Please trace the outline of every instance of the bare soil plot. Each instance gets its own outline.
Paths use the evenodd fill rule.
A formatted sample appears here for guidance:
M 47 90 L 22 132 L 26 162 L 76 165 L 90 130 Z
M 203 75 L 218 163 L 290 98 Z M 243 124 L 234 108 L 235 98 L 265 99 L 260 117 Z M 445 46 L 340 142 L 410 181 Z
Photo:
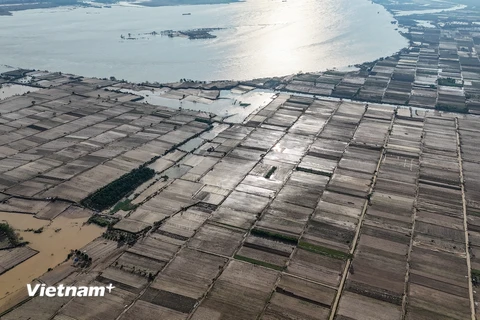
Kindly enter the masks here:
M 209 287 L 227 261 L 226 259 L 189 249 L 183 249 L 175 258 L 167 268 L 160 273 L 152 284 L 141 297 L 141 300 L 179 312 L 186 313 L 191 312 L 196 304 L 206 293 Z
M 148 284 L 148 279 L 139 274 L 135 273 L 130 270 L 124 270 L 121 266 L 111 266 L 106 269 L 97 277 L 97 281 L 101 282 L 107 285 L 111 283 L 116 287 L 129 292 L 137 294 Z
M 344 267 L 344 261 L 326 256 L 324 255 L 311 252 L 301 249 L 297 249 L 287 269 L 287 272 L 297 276 L 299 276 L 308 280 L 313 280 L 327 285 L 336 287 L 339 283 L 340 279 L 340 274 Z
M 371 179 L 372 175 L 348 170 L 342 170 L 336 170 L 328 186 L 327 185 L 327 190 L 359 197 L 366 197 L 370 187 L 371 183 Z
M 60 310 L 60 315 L 68 316 L 78 320 L 113 320 L 120 315 L 128 304 L 132 303 L 135 296 L 134 294 L 121 288 L 116 286 L 114 281 L 113 282 L 116 288 L 112 290 L 110 294 L 106 294 L 102 299 L 102 303 L 98 304 L 98 297 L 76 297 Z M 95 281 L 88 285 L 95 286 L 102 286 L 106 284 Z
M 199 229 L 195 236 L 191 240 L 188 245 L 191 248 L 197 249 L 228 256 L 232 256 L 237 247 L 239 246 L 246 232 L 239 229 L 210 224 L 207 223 Z
M 372 320 L 387 320 L 402 319 L 402 310 L 400 306 L 381 301 L 364 296 L 349 292 L 344 292 L 341 297 L 337 316 L 340 319 Z
M 347 142 L 345 142 L 334 140 L 318 138 L 314 142 L 311 146 L 308 154 L 317 157 L 328 159 L 335 159 L 340 160 L 347 145 Z
M 291 253 L 295 247 L 295 244 L 283 241 L 277 233 L 276 237 L 269 237 L 268 234 L 262 235 L 251 235 L 246 240 L 243 245 L 237 253 L 235 257 L 240 260 L 246 261 L 276 270 L 283 270 L 287 261 L 288 261 Z
M 257 225 L 263 229 L 271 230 L 275 232 L 300 235 L 309 217 L 313 213 L 312 209 L 297 205 L 277 200 L 275 199 L 258 222 Z
M 19 247 L 10 249 L 6 249 L 0 250 L 0 275 L 12 268 L 33 256 L 39 252 L 26 246 L 22 246 L 24 247 Z
M 164 319 L 179 320 L 183 320 L 187 318 L 188 314 L 186 314 L 154 304 L 141 300 L 137 300 L 134 304 L 120 319 L 125 320 L 134 320 L 138 319 L 151 320 Z
M 36 214 L 50 203 L 50 201 L 31 200 L 16 198 L 10 198 L 3 201 L 0 205 L 0 211 L 9 212 L 14 212 L 30 214 Z
M 330 310 L 320 305 L 299 299 L 277 292 L 275 292 L 272 297 L 262 319 L 269 320 L 288 320 L 299 319 L 312 320 L 316 319 L 320 320 L 324 320 L 328 319 Z
M 2 319 L 9 320 L 17 320 L 21 319 L 24 320 L 29 319 L 47 320 L 51 319 L 54 314 L 66 303 L 72 298 L 68 297 L 36 297 L 32 299 L 27 301 L 23 304 L 21 308 L 17 308 L 10 312 L 2 316 Z M 38 283 L 32 283 L 32 285 L 36 285 Z
M 401 305 L 405 283 L 404 283 L 406 271 L 406 260 L 405 256 L 408 248 L 408 244 L 401 244 L 380 238 L 376 238 L 363 235 L 362 236 L 352 264 L 346 285 L 348 290 L 394 304 Z
M 169 219 L 160 226 L 158 230 L 164 232 L 182 237 L 189 238 L 193 236 L 195 232 L 206 220 L 209 216 L 209 214 L 205 212 L 191 208 L 179 214 L 175 215 Z
M 193 314 L 192 319 L 252 319 L 258 316 L 267 302 L 275 283 L 277 276 L 277 272 L 251 264 L 235 261 L 231 261 L 216 282 L 210 293 Z
M 147 237 L 138 241 L 135 245 L 128 249 L 128 252 L 140 256 L 148 258 L 155 260 L 157 265 L 162 264 L 166 264 L 180 248 L 180 243 L 177 243 L 176 239 L 172 239 L 169 241 L 169 237 L 160 233 L 153 233 Z M 118 262 L 115 267 L 120 267 Z
M 415 314 L 417 314 L 417 308 L 420 309 L 420 314 L 424 314 L 430 317 L 446 316 L 450 319 L 465 319 L 470 317 L 470 306 L 469 301 L 466 297 L 461 297 L 443 292 L 424 286 L 422 286 L 412 283 L 409 289 L 409 296 L 410 302 L 406 313 L 413 313 L 410 317 L 411 319 L 415 319 Z
M 52 220 L 66 210 L 67 210 L 67 208 L 71 206 L 71 204 L 67 202 L 59 201 L 54 201 L 56 202 L 51 202 L 45 207 L 41 210 L 35 215 L 37 218 L 42 219 Z

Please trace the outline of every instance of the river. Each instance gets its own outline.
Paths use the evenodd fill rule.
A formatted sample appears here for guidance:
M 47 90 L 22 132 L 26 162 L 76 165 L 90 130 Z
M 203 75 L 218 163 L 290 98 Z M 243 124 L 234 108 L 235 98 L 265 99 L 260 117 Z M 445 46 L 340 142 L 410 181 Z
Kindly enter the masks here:
M 146 81 L 171 82 L 184 78 L 197 80 L 242 79 L 287 75 L 301 71 L 320 71 L 335 67 L 339 69 L 392 54 L 407 45 L 407 41 L 398 33 L 390 22 L 395 19 L 383 7 L 368 0 L 248 0 L 243 2 L 220 5 L 177 6 L 147 8 L 119 4 L 108 8 L 62 8 L 30 10 L 15 12 L 13 16 L 0 16 L 0 63 L 11 66 L 72 73 L 86 76 L 111 77 L 138 82 Z M 209 27 L 226 29 L 214 32 L 217 38 L 205 40 L 193 40 L 145 34 L 165 30 L 183 30 Z M 124 40 L 119 36 L 129 34 L 138 40 Z

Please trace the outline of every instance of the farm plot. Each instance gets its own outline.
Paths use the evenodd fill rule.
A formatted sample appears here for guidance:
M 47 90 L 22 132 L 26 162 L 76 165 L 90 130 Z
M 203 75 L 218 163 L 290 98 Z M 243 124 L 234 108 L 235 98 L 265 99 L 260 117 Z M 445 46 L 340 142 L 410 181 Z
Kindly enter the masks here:
M 283 274 L 279 282 L 262 319 L 274 320 L 275 319 L 292 319 L 299 318 L 308 320 L 319 319 L 328 319 L 329 309 L 336 291 L 333 289 L 316 283 Z
M 140 298 L 141 301 L 145 301 L 154 305 L 178 312 L 186 315 L 191 312 L 199 300 L 204 296 L 224 265 L 226 264 L 227 259 L 189 249 L 184 249 L 178 254 L 165 270 L 160 273 L 152 284 Z
M 7 271 L 38 253 L 38 251 L 32 249 L 26 246 L 20 247 L 0 250 L 0 275 Z
M 273 288 L 277 277 L 277 272 L 251 264 L 237 261 L 231 261 L 217 280 L 209 294 L 202 302 L 193 314 L 192 319 L 204 319 L 209 318 L 222 319 L 252 319 L 258 316 L 265 306 Z

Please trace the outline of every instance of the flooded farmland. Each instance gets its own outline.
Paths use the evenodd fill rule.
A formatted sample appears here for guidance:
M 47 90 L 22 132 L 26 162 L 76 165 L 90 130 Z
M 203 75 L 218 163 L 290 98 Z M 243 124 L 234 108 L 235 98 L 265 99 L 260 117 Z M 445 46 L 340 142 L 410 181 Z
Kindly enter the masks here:
M 407 313 L 425 315 L 430 319 L 440 319 L 439 312 L 451 319 L 466 319 L 471 314 L 469 286 L 472 270 L 480 261 L 466 250 L 472 234 L 472 250 L 479 250 L 478 217 L 478 152 L 474 147 L 480 133 L 477 116 L 446 113 L 435 110 L 406 108 L 363 102 L 284 93 L 274 93 L 269 101 L 256 105 L 247 119 L 225 124 L 225 118 L 205 111 L 181 109 L 166 102 L 194 101 L 207 107 L 219 100 L 231 104 L 233 99 L 218 99 L 226 87 L 194 88 L 168 87 L 157 104 L 119 90 L 128 85 L 120 81 L 85 78 L 73 81 L 69 76 L 52 74 L 35 77 L 44 85 L 64 83 L 55 87 L 1 101 L 3 125 L 14 129 L 6 133 L 3 149 L 0 212 L 30 213 L 20 216 L 4 213 L 0 219 L 7 219 L 17 230 L 44 228 L 41 233 L 19 232 L 39 252 L 10 272 L 5 291 L 16 290 L 16 282 L 33 280 L 33 265 L 41 274 L 65 259 L 69 250 L 82 247 L 93 263 L 79 267 L 62 264 L 38 279 L 52 285 L 60 283 L 116 284 L 115 292 L 103 303 L 84 297 L 50 299 L 9 294 L 12 308 L 1 320 L 35 319 L 39 308 L 47 318 L 95 319 L 106 311 L 111 319 L 134 320 L 146 318 L 154 312 L 164 319 L 232 319 L 280 318 L 285 314 L 298 314 L 301 319 L 328 319 L 329 315 L 352 319 L 375 319 L 375 312 L 385 315 L 384 319 L 399 319 Z M 101 228 L 82 225 L 94 210 L 99 212 L 93 217 L 97 223 L 110 226 L 102 237 L 85 244 L 102 233 Z M 229 91 L 256 93 L 244 84 L 231 82 Z M 425 304 L 400 306 L 404 296 L 413 301 L 420 298 Z M 122 199 L 126 199 L 112 217 L 107 209 Z M 440 279 L 449 279 L 449 287 L 430 287 Z M 136 190 L 121 190 L 127 180 Z M 81 208 L 71 203 L 87 203 L 90 209 Z M 240 107 L 249 107 L 242 96 Z M 17 122 L 29 123 L 28 131 Z M 107 205 L 97 200 L 114 199 Z M 315 76 L 312 84 L 323 79 Z M 404 291 L 408 285 L 416 291 Z
M 39 88 L 36 88 L 24 85 L 12 84 L 2 84 L 4 85 L 0 85 L 0 100 L 2 100 L 13 96 L 20 95 L 30 92 L 33 92 L 39 90 Z
M 0 276 L 0 305 L 6 296 L 24 287 L 25 285 L 46 272 L 49 268 L 53 268 L 65 260 L 71 249 L 77 249 L 81 248 L 102 234 L 105 230 L 95 225 L 83 225 L 89 217 L 70 217 L 60 216 L 51 221 L 38 219 L 30 215 L 4 212 L 0 212 L 0 222 L 6 221 L 18 232 L 20 237 L 29 242 L 28 246 L 33 249 L 39 252 L 29 259 L 18 265 Z M 43 227 L 43 232 L 34 234 L 33 230 L 37 230 Z M 24 231 L 29 229 L 33 231 Z

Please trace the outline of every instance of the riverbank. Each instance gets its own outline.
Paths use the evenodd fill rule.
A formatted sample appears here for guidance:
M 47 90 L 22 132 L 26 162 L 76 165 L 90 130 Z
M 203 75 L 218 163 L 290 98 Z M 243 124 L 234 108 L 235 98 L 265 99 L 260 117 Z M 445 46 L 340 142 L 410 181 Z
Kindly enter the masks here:
M 393 17 L 383 8 L 366 0 L 351 2 L 346 0 L 321 2 L 313 0 L 284 2 L 277 0 L 250 0 L 231 4 L 157 7 L 148 8 L 113 5 L 109 8 L 58 8 L 54 10 L 27 10 L 7 19 L 0 19 L 0 36 L 2 40 L 2 52 L 0 56 L 2 63 L 20 67 L 63 72 L 101 78 L 110 76 L 138 83 L 146 81 L 164 83 L 177 81 L 182 78 L 206 81 L 225 79 L 243 80 L 292 74 L 304 71 L 326 70 L 335 67 L 339 69 L 392 54 L 408 44 L 391 23 Z M 185 37 L 167 37 L 153 36 L 151 32 L 159 33 L 163 30 L 193 30 L 206 28 L 223 28 L 214 32 L 215 38 L 190 41 Z M 11 33 L 28 35 L 28 39 L 11 37 Z M 28 41 L 29 49 L 19 45 L 19 41 Z M 121 34 L 127 39 L 129 32 L 134 40 L 122 39 Z M 49 20 L 42 19 L 43 14 L 48 14 Z
M 397 14 L 399 32 L 409 41 L 409 45 L 393 55 L 357 65 L 358 70 L 349 72 L 334 71 L 299 73 L 292 76 L 277 78 L 274 86 L 268 87 L 279 91 L 387 104 L 401 105 L 455 112 L 480 114 L 480 61 L 478 57 L 480 50 L 480 41 L 477 35 L 480 30 L 477 20 L 480 13 L 479 9 L 463 5 L 453 6 L 448 3 L 434 3 L 435 9 L 421 9 L 413 4 L 400 5 L 396 2 L 385 4 L 390 12 Z M 201 82 L 185 81 L 187 82 L 162 85 L 167 87 L 194 88 L 205 89 Z M 269 80 L 260 79 L 255 81 L 245 81 L 240 83 L 262 89 Z

